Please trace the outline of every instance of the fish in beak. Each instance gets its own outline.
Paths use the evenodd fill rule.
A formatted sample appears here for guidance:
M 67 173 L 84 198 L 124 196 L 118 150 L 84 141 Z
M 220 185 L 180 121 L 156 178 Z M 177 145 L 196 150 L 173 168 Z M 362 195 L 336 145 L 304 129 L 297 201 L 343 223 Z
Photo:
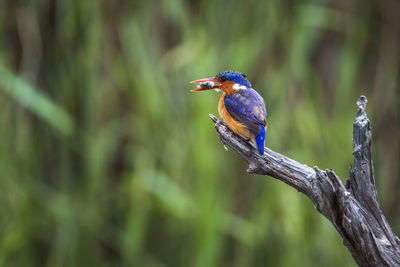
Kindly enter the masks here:
M 218 85 L 214 84 L 220 82 L 214 77 L 209 77 L 211 78 L 206 78 L 192 81 L 189 83 L 200 83 L 199 88 L 190 91 L 194 92 L 206 90 L 215 89 L 221 88 L 220 87 L 219 83 Z

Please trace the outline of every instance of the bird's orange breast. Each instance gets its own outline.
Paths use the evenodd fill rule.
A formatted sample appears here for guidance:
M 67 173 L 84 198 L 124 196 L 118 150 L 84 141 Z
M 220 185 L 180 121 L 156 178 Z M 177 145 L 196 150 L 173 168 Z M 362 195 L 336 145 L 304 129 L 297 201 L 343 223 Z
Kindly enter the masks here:
M 226 93 L 224 93 L 219 100 L 218 111 L 220 115 L 227 124 L 230 129 L 234 132 L 241 135 L 246 138 L 252 138 L 255 136 L 251 136 L 249 131 L 247 127 L 234 119 L 233 118 L 226 109 L 225 106 L 224 102 L 224 98 L 226 95 Z

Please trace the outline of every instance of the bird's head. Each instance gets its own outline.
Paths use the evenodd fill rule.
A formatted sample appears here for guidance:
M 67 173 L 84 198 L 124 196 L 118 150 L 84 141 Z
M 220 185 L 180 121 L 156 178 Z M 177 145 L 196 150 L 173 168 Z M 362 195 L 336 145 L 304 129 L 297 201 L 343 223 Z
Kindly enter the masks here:
M 219 89 L 229 94 L 233 94 L 237 92 L 242 89 L 251 88 L 250 82 L 246 79 L 246 75 L 242 73 L 234 71 L 225 71 L 218 74 L 214 77 L 206 78 L 193 81 L 190 83 L 201 83 L 200 88 L 191 91 L 200 91 L 214 89 L 218 90 Z

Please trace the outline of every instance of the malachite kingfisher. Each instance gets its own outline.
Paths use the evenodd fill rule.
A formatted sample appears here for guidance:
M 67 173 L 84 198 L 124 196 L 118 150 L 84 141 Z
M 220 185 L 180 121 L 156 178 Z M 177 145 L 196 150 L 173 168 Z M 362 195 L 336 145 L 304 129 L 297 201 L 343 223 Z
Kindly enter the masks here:
M 192 81 L 191 83 L 200 83 L 199 88 L 191 91 L 200 91 L 213 89 L 218 91 L 222 89 L 223 93 L 219 101 L 218 112 L 231 130 L 232 134 L 236 133 L 255 143 L 257 147 L 259 154 L 263 155 L 264 151 L 266 120 L 267 113 L 264 101 L 260 94 L 254 90 L 244 74 L 236 71 L 225 71 L 218 74 L 214 77 L 206 78 Z

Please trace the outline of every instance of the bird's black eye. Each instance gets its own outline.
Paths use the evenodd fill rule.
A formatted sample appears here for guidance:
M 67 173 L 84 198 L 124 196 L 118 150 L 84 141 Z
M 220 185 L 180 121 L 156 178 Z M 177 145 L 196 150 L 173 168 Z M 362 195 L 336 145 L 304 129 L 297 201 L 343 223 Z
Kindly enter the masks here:
M 223 76 L 219 78 L 220 82 L 225 82 L 227 80 L 226 77 Z

